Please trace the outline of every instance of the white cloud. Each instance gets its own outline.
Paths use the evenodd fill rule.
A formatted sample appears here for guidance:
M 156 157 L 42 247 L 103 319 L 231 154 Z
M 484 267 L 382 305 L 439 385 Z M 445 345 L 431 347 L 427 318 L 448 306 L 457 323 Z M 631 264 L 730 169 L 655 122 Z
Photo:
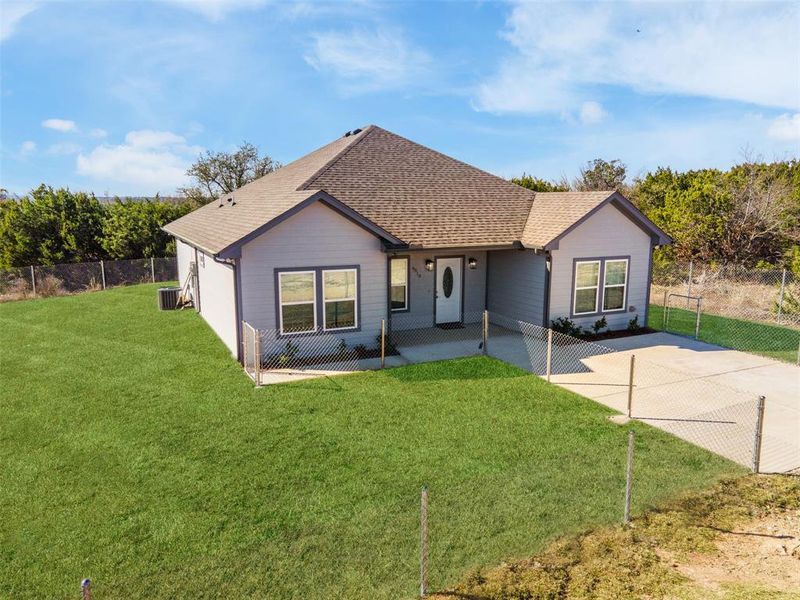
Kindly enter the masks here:
M 212 22 L 218 22 L 224 19 L 228 13 L 239 10 L 254 9 L 262 7 L 267 3 L 266 0 L 166 0 L 169 2 L 186 8 L 200 14 Z
M 602 122 L 607 117 L 607 113 L 600 103 L 593 101 L 587 101 L 582 104 L 580 111 L 580 119 L 585 124 L 596 124 Z
M 108 135 L 107 131 L 101 128 L 95 128 L 91 130 L 90 129 L 89 135 L 90 137 L 97 138 L 104 138 Z
M 480 84 L 477 93 L 477 108 L 494 112 L 537 112 L 575 110 L 581 105 L 584 87 L 598 85 L 611 85 L 629 88 L 641 93 L 673 94 L 732 100 L 767 106 L 795 108 L 800 105 L 800 78 L 798 74 L 800 3 L 640 3 L 518 3 L 512 11 L 503 36 L 513 47 L 513 52 L 502 60 L 495 74 Z
M 27 156 L 31 154 L 36 150 L 37 146 L 35 142 L 31 141 L 24 141 L 20 146 L 19 154 L 22 156 Z
M 46 120 L 41 123 L 42 127 L 55 130 L 61 132 L 76 132 L 78 129 L 75 122 L 71 120 L 60 119 L 56 118 L 52 118 Z
M 779 116 L 771 123 L 768 129 L 768 135 L 773 138 L 781 140 L 793 140 L 800 141 L 800 113 L 796 113 L 792 115 L 787 113 Z
M 13 34 L 19 22 L 27 15 L 34 11 L 39 4 L 32 2 L 7 0 L 0 4 L 0 41 L 6 40 Z
M 430 57 L 423 51 L 412 47 L 400 30 L 383 28 L 372 31 L 360 30 L 319 33 L 313 35 L 313 46 L 310 53 L 305 56 L 305 61 L 318 71 L 332 74 L 338 78 L 343 90 L 352 91 L 369 91 L 400 87 L 413 82 L 426 74 L 430 63 Z
M 125 143 L 117 145 L 104 144 L 96 147 L 87 154 L 79 154 L 76 162 L 78 174 L 90 177 L 109 187 L 113 184 L 125 184 L 127 193 L 153 194 L 157 192 L 172 193 L 179 187 L 187 183 L 186 171 L 196 157 L 203 149 L 198 146 L 190 146 L 182 136 L 167 131 L 138 130 L 129 132 L 125 137 Z

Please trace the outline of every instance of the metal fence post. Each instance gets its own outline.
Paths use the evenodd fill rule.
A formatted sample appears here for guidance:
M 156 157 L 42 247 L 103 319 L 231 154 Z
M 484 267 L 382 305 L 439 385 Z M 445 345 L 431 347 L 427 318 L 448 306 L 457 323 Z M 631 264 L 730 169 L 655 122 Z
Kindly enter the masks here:
M 426 486 L 423 486 L 421 493 L 420 518 L 420 597 L 426 597 L 428 593 L 428 490 Z
M 628 387 L 627 410 L 627 415 L 630 419 L 632 415 L 632 407 L 634 384 L 635 355 L 633 353 L 630 357 L 629 378 Z
M 81 581 L 81 600 L 92 600 L 91 587 L 91 583 L 90 579 L 86 578 Z
M 668 289 L 664 291 L 664 295 L 662 315 L 662 330 L 666 330 L 667 316 Z
M 691 296 L 692 281 L 693 275 L 693 260 L 690 260 L 689 265 L 687 284 L 687 296 Z M 687 297 L 687 309 L 689 308 L 689 304 L 690 300 Z
M 31 265 L 30 268 L 31 274 L 32 290 L 33 296 L 36 296 L 36 287 L 35 274 L 35 270 L 33 265 Z
M 777 323 L 781 322 L 786 282 L 787 270 L 788 269 L 784 268 L 782 273 L 782 277 L 777 311 L 777 315 L 776 319 Z
M 762 443 L 765 403 L 765 396 L 762 395 L 758 397 L 757 417 L 754 435 L 753 462 L 753 473 L 760 473 L 760 466 Z
M 152 257 L 150 258 L 151 276 L 152 281 L 154 284 L 156 280 L 155 277 L 154 258 Z
M 551 379 L 552 367 L 552 357 L 553 335 L 553 329 L 548 329 L 547 347 L 546 362 L 546 381 L 549 383 Z
M 489 315 L 488 310 L 484 310 L 483 315 L 483 328 L 482 335 L 483 341 L 482 345 L 483 349 L 483 354 L 486 355 L 488 354 L 488 350 L 487 346 L 488 342 Z
M 106 290 L 106 280 L 104 262 L 103 260 L 100 261 L 101 275 L 102 289 Z
M 701 305 L 702 299 L 698 297 L 697 302 L 697 307 L 695 327 L 695 340 L 699 339 L 700 322 L 701 316 Z
M 261 359 L 261 347 L 260 330 L 253 328 L 254 336 L 254 364 L 255 382 L 257 387 L 260 387 L 261 383 L 260 377 Z
M 635 436 L 633 431 L 629 431 L 628 438 L 627 458 L 626 477 L 625 503 L 624 510 L 624 523 L 628 524 L 630 521 L 632 486 L 633 470 L 634 440 Z
M 380 367 L 382 370 L 385 366 L 385 319 L 381 319 L 380 340 Z

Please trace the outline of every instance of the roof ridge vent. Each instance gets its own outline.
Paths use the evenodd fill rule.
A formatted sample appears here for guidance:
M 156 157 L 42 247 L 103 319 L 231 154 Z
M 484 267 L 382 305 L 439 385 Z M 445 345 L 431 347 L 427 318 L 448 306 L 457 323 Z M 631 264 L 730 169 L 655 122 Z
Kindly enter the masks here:
M 352 133 L 351 131 L 347 131 L 343 136 L 344 138 L 349 137 L 349 136 L 353 134 Z

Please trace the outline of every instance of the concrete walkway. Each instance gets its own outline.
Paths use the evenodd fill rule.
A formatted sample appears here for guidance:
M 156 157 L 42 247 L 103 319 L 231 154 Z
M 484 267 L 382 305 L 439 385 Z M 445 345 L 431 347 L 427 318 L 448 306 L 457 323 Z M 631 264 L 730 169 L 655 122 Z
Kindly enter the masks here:
M 606 405 L 622 413 L 627 413 L 630 355 L 636 355 L 631 416 L 749 467 L 752 465 L 758 396 L 766 396 L 766 406 L 760 470 L 767 472 L 785 472 L 800 469 L 800 370 L 796 366 L 666 333 L 656 333 L 602 341 L 605 348 L 588 344 L 583 348 L 554 347 L 552 382 Z M 541 366 L 531 364 L 529 368 L 542 374 Z

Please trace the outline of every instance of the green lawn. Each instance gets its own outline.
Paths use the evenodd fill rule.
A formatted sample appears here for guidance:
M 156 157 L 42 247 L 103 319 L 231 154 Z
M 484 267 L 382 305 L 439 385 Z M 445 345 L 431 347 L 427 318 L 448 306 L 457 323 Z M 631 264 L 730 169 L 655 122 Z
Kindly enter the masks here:
M 621 518 L 627 429 L 607 422 L 608 409 L 495 360 L 474 358 L 256 389 L 200 318 L 191 311 L 158 312 L 153 284 L 74 296 L 0 304 L 0 344 L 2 365 L 0 448 L 0 594 L 15 598 L 75 598 L 80 579 L 92 577 L 97 600 L 144 598 L 412 598 L 417 590 L 418 510 L 420 485 L 430 486 L 431 582 L 434 588 L 454 583 L 470 568 L 534 552 L 552 537 Z M 637 422 L 635 508 L 636 512 L 687 489 L 696 489 L 741 469 L 726 461 Z
M 793 363 L 797 361 L 798 349 L 800 342 L 800 330 L 757 322 L 701 313 L 699 340 L 734 349 L 761 355 Z M 690 310 L 671 308 L 669 312 L 669 320 L 668 331 L 694 337 L 696 312 Z M 664 310 L 662 306 L 651 304 L 649 308 L 648 325 L 654 329 L 663 329 L 663 318 Z

